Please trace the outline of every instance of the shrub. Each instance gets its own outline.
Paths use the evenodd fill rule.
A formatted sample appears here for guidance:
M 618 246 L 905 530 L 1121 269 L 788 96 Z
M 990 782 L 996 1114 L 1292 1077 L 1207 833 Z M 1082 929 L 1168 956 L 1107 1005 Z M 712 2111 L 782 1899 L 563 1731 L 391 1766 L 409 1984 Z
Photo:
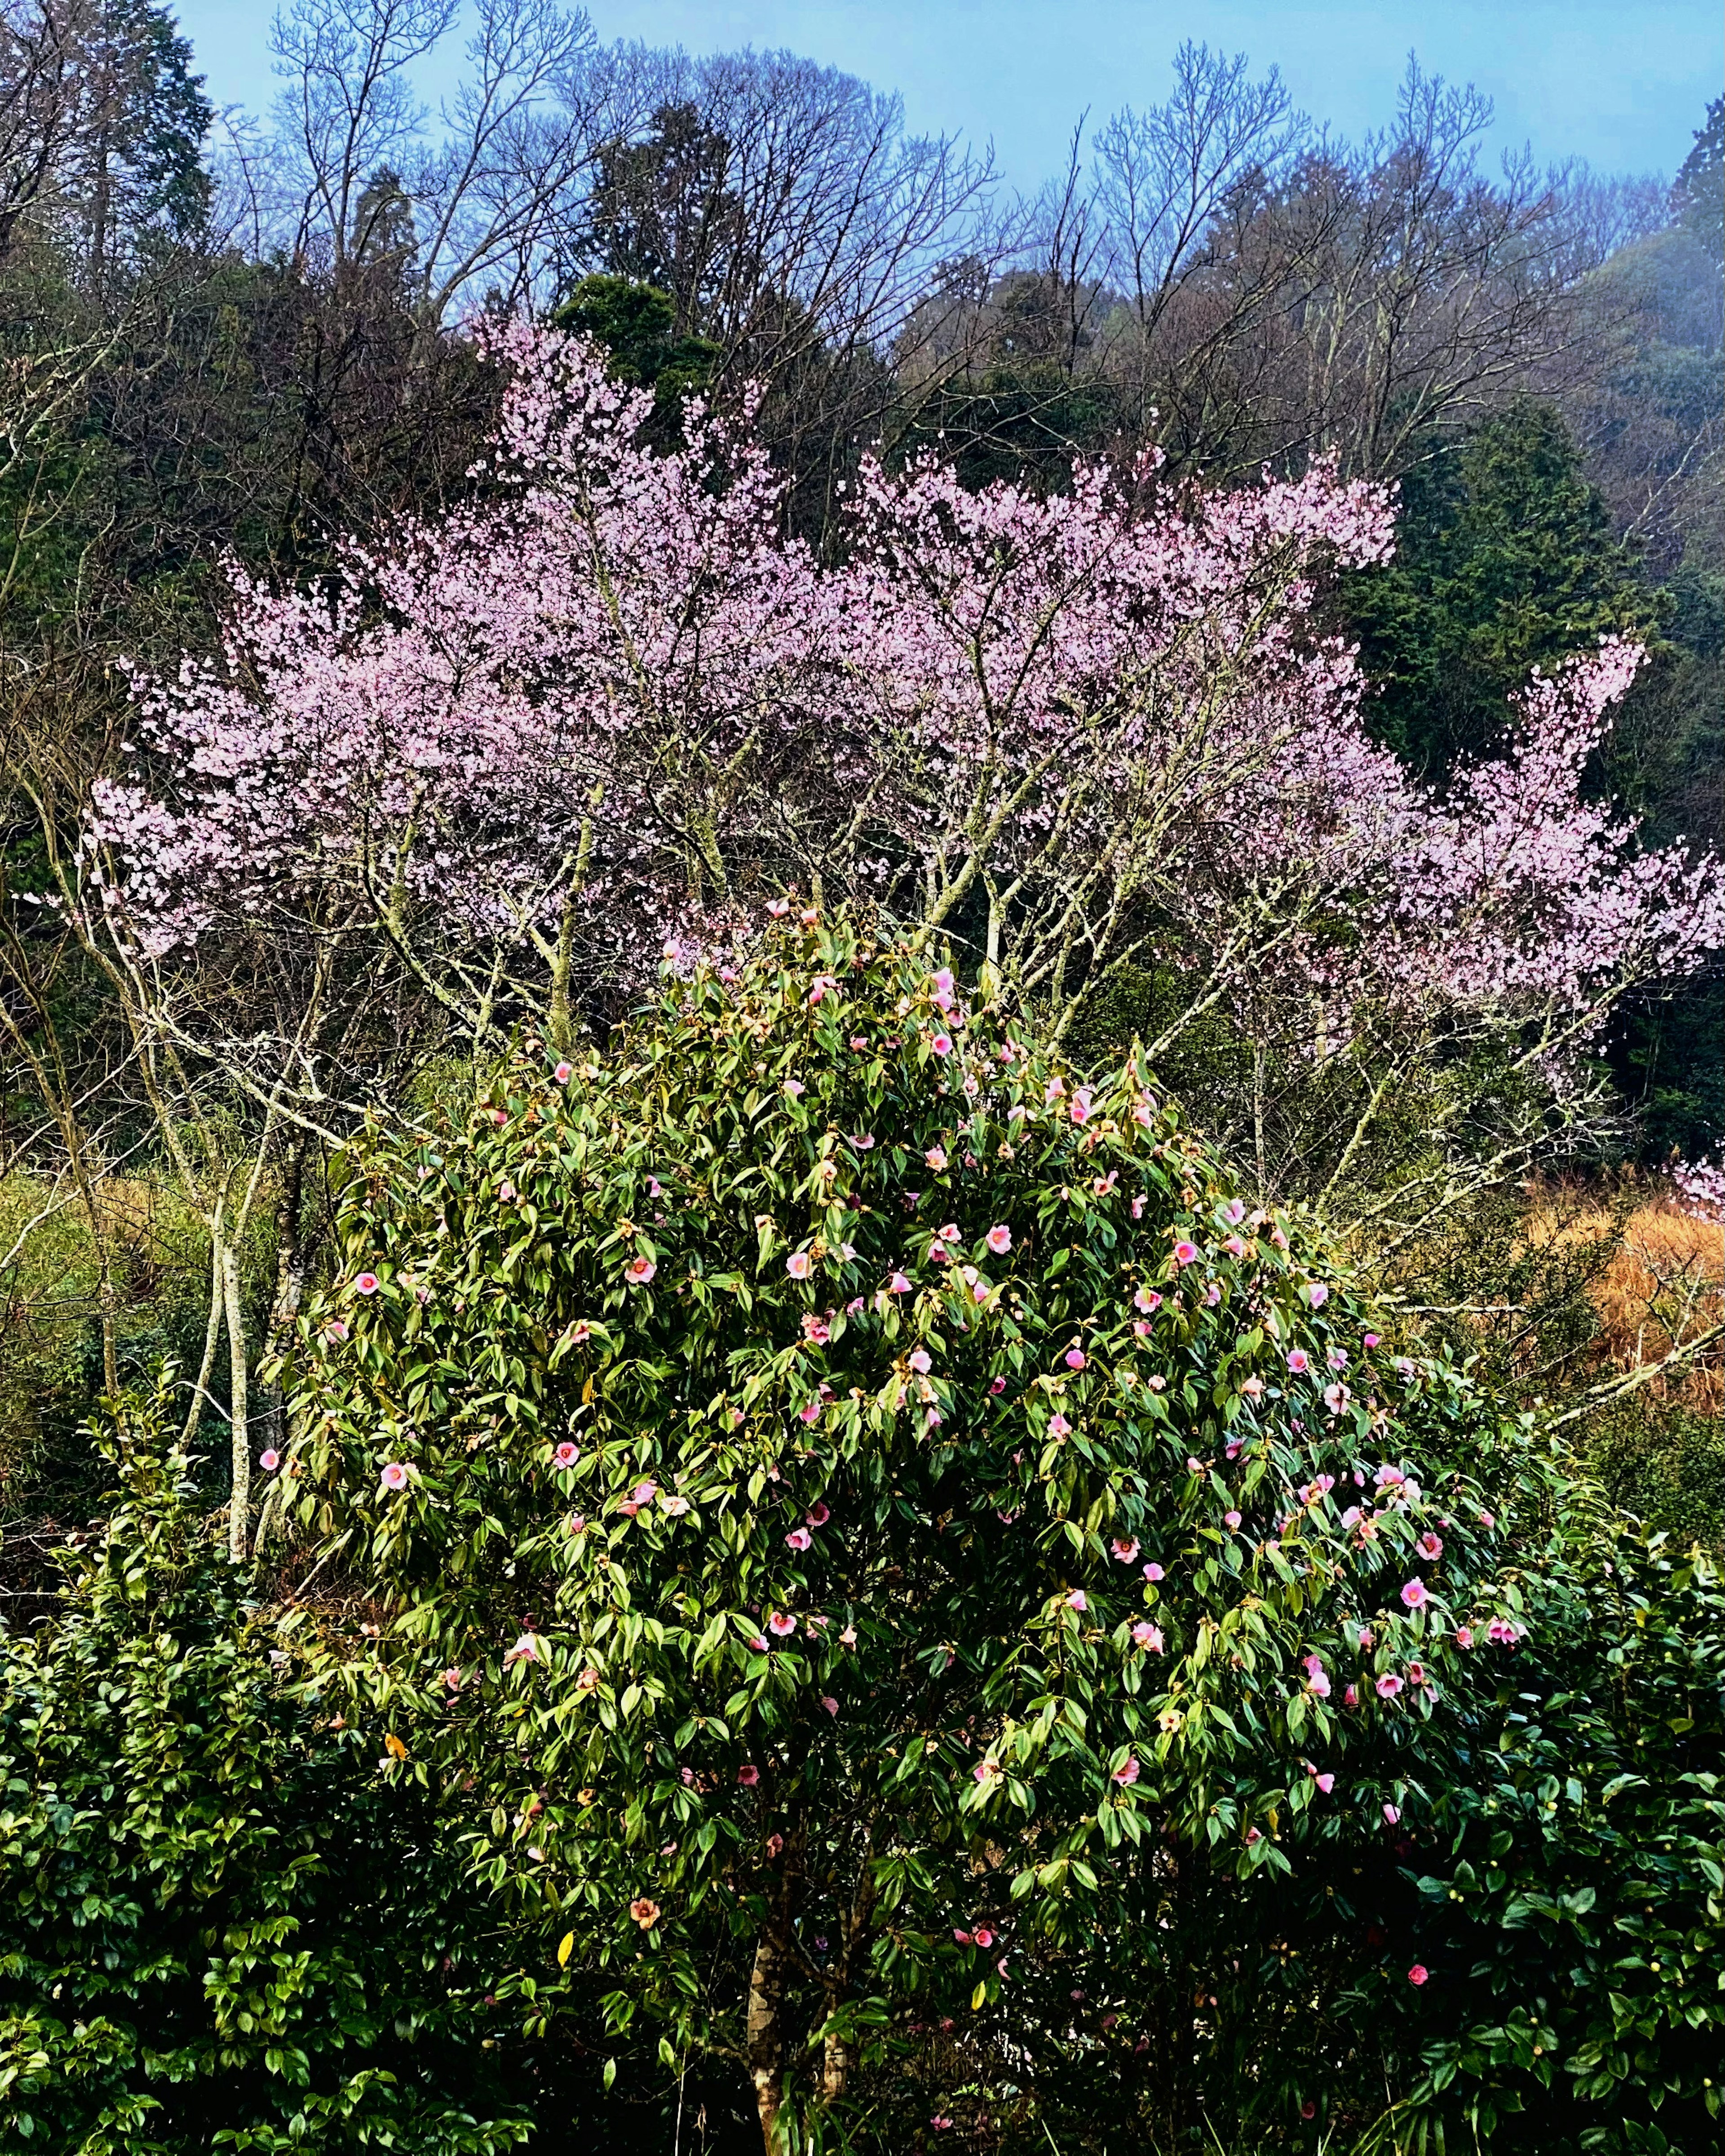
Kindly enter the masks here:
M 1394 1359 L 1318 1249 L 1281 1216 L 1251 1210 L 1136 1065 L 1091 1089 L 993 1007 L 966 1014 L 949 971 L 809 915 L 742 968 L 701 967 L 603 1055 L 516 1056 L 468 1117 L 368 1141 L 346 1187 L 343 1278 L 306 1312 L 291 1481 L 295 1517 L 376 1586 L 390 1614 L 374 1671 L 347 1670 L 367 1721 L 413 1753 L 391 1776 L 446 1791 L 465 1813 L 478 1870 L 544 1942 L 518 1986 L 542 2022 L 558 2010 L 561 1964 L 605 1974 L 617 2030 L 658 2029 L 668 2063 L 708 2051 L 749 2075 L 767 2135 L 833 2133 L 860 2086 L 892 2145 L 975 2082 L 975 2051 L 906 2066 L 927 2030 L 963 2020 L 999 2070 L 971 2107 L 1011 2106 L 1069 2014 L 1050 1976 L 1133 1928 L 1149 1952 L 1167 1865 L 1230 1881 L 1241 1907 L 1271 1907 L 1271 1882 L 1337 1851 L 1377 1851 L 1443 1801 L 1452 1727 L 1476 1684 L 1457 1624 L 1500 1656 L 1519 1628 L 1491 1587 L 1502 1539 L 1458 1469 L 1423 1492 L 1409 1460 L 1481 1459 L 1499 1437 L 1493 1417 L 1451 1368 Z M 1275 2077 L 1248 2097 L 1285 2111 L 1292 2084 Z
M 385 1790 L 352 1730 L 311 1722 L 284 1678 L 285 1656 L 193 1507 L 188 1463 L 159 1437 L 167 1399 L 126 1411 L 105 1446 L 121 1485 L 105 1529 L 69 1558 L 60 1614 L 26 1637 L 0 1632 L 0 2149 L 109 2156 L 173 2156 L 196 2149 L 343 2151 L 394 2146 L 446 2156 L 491 2156 L 525 2138 L 518 2105 L 501 2100 L 483 2053 L 477 1937 L 449 1895 L 455 1872 L 412 1791 Z

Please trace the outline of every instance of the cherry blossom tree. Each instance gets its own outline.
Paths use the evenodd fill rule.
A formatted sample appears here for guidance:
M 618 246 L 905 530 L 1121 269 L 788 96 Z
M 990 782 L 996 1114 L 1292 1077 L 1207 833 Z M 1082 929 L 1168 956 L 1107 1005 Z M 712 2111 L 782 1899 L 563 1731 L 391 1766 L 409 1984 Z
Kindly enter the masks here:
M 542 1024 L 559 1050 L 641 983 L 661 951 L 711 947 L 769 887 L 869 902 L 947 947 L 987 992 L 1037 1006 L 1057 1039 L 1082 1041 L 1125 998 L 1152 1060 L 1175 1067 L 1200 1029 L 1224 1028 L 1245 1070 L 1197 1104 L 1219 1136 L 1255 1151 L 1259 1185 L 1348 1204 L 1394 1244 L 1483 1172 L 1502 1178 L 1597 1108 L 1576 1054 L 1635 983 L 1689 968 L 1725 939 L 1725 898 L 1713 860 L 1638 848 L 1631 821 L 1584 794 L 1581 776 L 1640 656 L 1611 644 L 1529 684 L 1508 748 L 1435 793 L 1371 740 L 1358 656 L 1321 627 L 1327 572 L 1384 560 L 1393 547 L 1393 494 L 1317 465 L 1228 494 L 1165 485 L 1153 458 L 1127 471 L 1081 465 L 1068 494 L 1042 499 L 1005 485 L 971 495 L 935 459 L 863 471 L 843 560 L 828 564 L 781 531 L 782 482 L 747 430 L 691 406 L 683 447 L 656 455 L 640 439 L 650 400 L 607 379 L 594 347 L 516 320 L 480 331 L 511 378 L 481 504 L 349 557 L 336 592 L 275 593 L 237 574 L 223 655 L 140 685 L 137 769 L 96 790 L 77 901 L 96 932 L 150 968 L 166 1010 L 191 956 L 243 921 L 249 937 L 333 938 L 394 968 L 474 1042 Z M 1424 1101 L 1421 1163 L 1372 1195 L 1372 1152 L 1393 1108 Z M 1145 1004 L 1141 984 L 1159 973 L 1176 991 Z

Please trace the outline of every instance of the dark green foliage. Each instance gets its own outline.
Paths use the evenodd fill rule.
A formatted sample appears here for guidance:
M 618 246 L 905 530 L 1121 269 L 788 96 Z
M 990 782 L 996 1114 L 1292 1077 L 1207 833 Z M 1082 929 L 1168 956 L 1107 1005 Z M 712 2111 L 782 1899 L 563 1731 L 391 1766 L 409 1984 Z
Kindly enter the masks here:
M 519 2103 L 500 2094 L 486 2051 L 483 1933 L 449 1892 L 454 1876 L 412 1789 L 385 1789 L 359 1739 L 300 1703 L 288 1684 L 287 1658 L 194 1502 L 187 1461 L 162 1444 L 162 1403 L 125 1412 L 110 1451 L 121 1485 L 106 1527 L 69 1561 L 61 1609 L 30 1635 L 0 1630 L 0 2148 L 94 2156 L 177 2156 L 192 2151 L 395 2148 L 489 2156 L 522 2140 Z
M 1511 700 L 1536 665 L 1548 666 L 1608 634 L 1645 637 L 1656 629 L 1661 609 L 1639 575 L 1634 552 L 1613 534 L 1604 502 L 1584 475 L 1580 454 L 1555 408 L 1526 397 L 1458 444 L 1440 447 L 1404 480 L 1394 561 L 1347 579 L 1342 607 L 1383 695 L 1368 710 L 1378 736 L 1420 769 L 1440 776 L 1460 757 L 1479 755 L 1501 741 Z
M 1666 1534 L 1677 1552 L 1697 1543 L 1717 1553 L 1725 1550 L 1725 1419 L 1699 1405 L 1651 1398 L 1635 1394 L 1596 1419 L 1589 1440 L 1589 1463 L 1616 1505 L 1645 1522 L 1650 1532 Z
M 1717 2147 L 1725 2112 L 1725 1599 L 1715 1568 L 1592 1512 L 1584 1493 L 1569 1506 L 1529 1584 L 1531 1632 L 1473 1756 L 1473 1771 L 1450 1794 L 1441 1846 L 1416 1862 L 1423 1907 L 1410 1939 L 1430 1976 L 1408 2030 L 1429 2071 L 1407 2110 L 1445 2110 L 1502 2156 L 1602 2156 Z
M 652 285 L 609 274 L 595 274 L 582 280 L 552 317 L 560 328 L 594 338 L 609 354 L 609 371 L 623 384 L 655 391 L 655 408 L 649 426 L 650 439 L 669 449 L 680 439 L 682 408 L 685 398 L 708 390 L 721 355 L 718 344 L 701 336 L 677 333 L 675 307 L 670 296 Z

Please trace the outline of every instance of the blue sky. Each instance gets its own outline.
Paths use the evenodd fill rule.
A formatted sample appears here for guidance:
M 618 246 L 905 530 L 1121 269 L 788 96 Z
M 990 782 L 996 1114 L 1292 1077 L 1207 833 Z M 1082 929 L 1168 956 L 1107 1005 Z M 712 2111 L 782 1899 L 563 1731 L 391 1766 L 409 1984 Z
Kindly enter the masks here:
M 902 93 L 911 126 L 993 141 L 1003 172 L 1015 183 L 1030 187 L 1062 163 L 1071 126 L 1086 106 L 1097 121 L 1124 103 L 1150 104 L 1166 94 L 1170 54 L 1187 36 L 1280 68 L 1301 107 L 1353 136 L 1386 117 L 1410 49 L 1428 70 L 1477 84 L 1497 105 L 1496 148 L 1530 143 L 1541 161 L 1580 156 L 1601 171 L 1672 173 L 1725 75 L 1725 28 L 1718 0 L 1391 0 L 1383 4 L 1301 0 L 589 0 L 598 33 L 706 50 L 781 44 Z M 262 109 L 273 94 L 267 44 L 270 0 L 180 0 L 177 11 L 217 101 Z

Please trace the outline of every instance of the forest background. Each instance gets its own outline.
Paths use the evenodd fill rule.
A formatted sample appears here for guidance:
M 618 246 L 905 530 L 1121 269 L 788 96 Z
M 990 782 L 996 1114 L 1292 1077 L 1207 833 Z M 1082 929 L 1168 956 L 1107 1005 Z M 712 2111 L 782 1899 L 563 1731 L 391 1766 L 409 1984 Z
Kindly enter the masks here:
M 1311 598 L 1317 629 L 1360 647 L 1370 737 L 1440 796 L 1502 750 L 1531 674 L 1619 639 L 1648 654 L 1583 773 L 1583 797 L 1633 811 L 1645 844 L 1725 850 L 1725 102 L 1695 114 L 1695 147 L 1671 180 L 1485 160 L 1486 102 L 1411 69 L 1378 132 L 1347 144 L 1298 111 L 1273 69 L 1184 47 L 1169 96 L 1079 126 L 1066 171 L 1027 198 L 959 140 L 911 136 L 894 98 L 785 53 L 705 57 L 604 43 L 583 14 L 481 0 L 459 87 L 434 112 L 413 95 L 413 70 L 457 33 L 444 0 L 295 0 L 274 29 L 282 95 L 271 116 L 217 117 L 170 11 L 141 0 L 8 0 L 0 24 L 0 1584 L 9 1625 L 28 1625 L 58 1599 L 57 1553 L 104 1511 L 110 1467 L 88 1434 L 101 1404 L 177 1372 L 170 1420 L 199 1463 L 193 1487 L 242 1558 L 265 1535 L 244 1463 L 285 1448 L 301 1311 L 336 1270 L 354 1136 L 424 1106 L 476 1052 L 464 1007 L 412 947 L 362 966 L 309 1046 L 299 965 L 239 902 L 170 983 L 91 912 L 92 803 L 151 766 L 136 684 L 234 650 L 235 576 L 318 603 L 363 549 L 384 558 L 407 521 L 486 511 L 509 366 L 474 326 L 525 311 L 598 341 L 614 381 L 647 397 L 639 439 L 657 455 L 676 448 L 691 400 L 762 445 L 780 532 L 837 564 L 868 459 L 902 475 L 933 450 L 971 494 L 1004 481 L 1033 502 L 1065 498 L 1086 457 L 1220 498 L 1319 471 L 1397 490 L 1394 558 L 1329 566 Z M 1725 1134 L 1725 979 L 1716 952 L 1671 979 L 1650 968 L 1602 1000 L 1566 1091 L 1532 1091 L 1471 1041 L 1465 1143 L 1435 1148 L 1419 1055 L 1387 1024 L 1371 1057 L 1316 1082 L 1309 1042 L 1183 1010 L 1181 968 L 1140 955 L 1062 1025 L 1075 1063 L 1100 1070 L 1158 1038 L 1157 1077 L 1230 1151 L 1255 1154 L 1256 1202 L 1301 1208 L 1403 1321 L 1507 1398 L 1553 1415 L 1608 1496 L 1683 1548 L 1725 1535 L 1718 1230 L 1671 1182 L 1672 1164 L 1712 1160 Z M 603 1038 L 640 993 L 640 974 L 595 962 L 567 976 L 552 1045 Z M 670 915 L 605 922 L 618 945 L 658 945 Z M 726 902 L 768 895 L 762 853 L 747 876 L 726 862 Z

